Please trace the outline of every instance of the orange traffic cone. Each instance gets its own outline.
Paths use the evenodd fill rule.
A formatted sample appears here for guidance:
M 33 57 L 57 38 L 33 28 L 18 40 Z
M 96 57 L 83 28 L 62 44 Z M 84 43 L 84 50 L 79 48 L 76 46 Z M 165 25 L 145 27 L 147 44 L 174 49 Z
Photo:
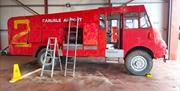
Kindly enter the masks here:
M 21 74 L 18 64 L 14 64 L 13 69 L 13 75 L 12 79 L 8 82 L 12 83 L 17 82 L 15 81 L 22 80 L 23 79 L 21 75 Z

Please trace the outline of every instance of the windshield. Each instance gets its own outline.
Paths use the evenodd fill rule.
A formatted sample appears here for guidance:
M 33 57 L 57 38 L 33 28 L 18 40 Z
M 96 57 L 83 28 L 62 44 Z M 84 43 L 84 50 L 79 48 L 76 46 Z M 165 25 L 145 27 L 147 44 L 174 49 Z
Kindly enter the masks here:
M 147 14 L 145 12 L 141 12 L 143 13 L 140 13 L 140 28 L 149 28 L 150 26 L 150 22 L 149 22 Z

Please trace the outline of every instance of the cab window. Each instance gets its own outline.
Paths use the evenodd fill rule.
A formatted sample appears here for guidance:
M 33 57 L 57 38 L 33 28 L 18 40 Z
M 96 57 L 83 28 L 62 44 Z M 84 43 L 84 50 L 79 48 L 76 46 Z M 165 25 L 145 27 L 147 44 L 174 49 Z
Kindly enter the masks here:
M 150 22 L 149 22 L 147 14 L 145 12 L 141 12 L 143 13 L 140 13 L 140 28 L 149 28 L 150 26 Z
M 100 14 L 99 19 L 99 27 L 102 29 L 106 28 L 105 27 L 105 15 L 104 14 Z
M 125 21 L 125 27 L 126 29 L 133 28 L 138 28 L 138 18 L 126 18 Z
M 132 13 L 127 13 L 125 14 L 124 27 L 125 29 L 129 29 L 138 28 L 138 24 L 139 26 L 138 21 L 138 13 L 134 12 L 130 12 Z

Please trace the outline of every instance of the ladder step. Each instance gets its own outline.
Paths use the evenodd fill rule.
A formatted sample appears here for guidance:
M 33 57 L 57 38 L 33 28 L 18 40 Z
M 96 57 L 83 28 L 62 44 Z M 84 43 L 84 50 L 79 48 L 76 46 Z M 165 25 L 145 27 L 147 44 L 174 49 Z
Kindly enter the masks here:
M 73 69 L 65 69 L 68 71 L 73 71 Z
M 74 59 L 71 59 L 75 56 L 69 56 L 67 57 L 70 61 Z
M 74 64 L 69 64 L 69 62 L 67 68 L 73 68 L 74 66 Z
M 48 56 L 45 58 L 53 58 L 53 56 Z M 60 59 L 57 57 L 55 57 L 55 59 Z
M 52 45 L 56 45 L 54 44 L 49 44 Z
M 66 62 L 69 64 L 74 64 L 74 62 Z
M 45 57 L 48 58 L 54 58 L 52 57 Z
M 74 33 L 76 33 L 75 29 L 74 31 L 69 32 L 73 34 Z
M 76 37 L 74 36 L 75 37 L 70 37 L 70 41 L 72 38 L 74 41 Z
M 68 56 L 68 58 L 71 58 L 75 56 L 73 56 Z
M 58 55 L 57 57 L 56 55 L 55 59 L 59 59 Z
M 50 37 L 47 39 L 51 39 L 55 40 L 57 38 L 55 37 Z
M 49 52 L 55 51 L 53 50 L 46 50 Z

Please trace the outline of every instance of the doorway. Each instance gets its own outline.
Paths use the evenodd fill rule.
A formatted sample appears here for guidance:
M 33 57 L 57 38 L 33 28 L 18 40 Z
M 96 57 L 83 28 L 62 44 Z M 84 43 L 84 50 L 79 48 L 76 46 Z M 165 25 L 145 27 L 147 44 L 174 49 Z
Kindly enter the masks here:
M 106 30 L 106 49 L 119 49 L 120 47 L 120 40 L 121 38 L 120 37 L 122 29 L 122 23 L 121 14 L 108 14 L 107 17 L 107 24 L 108 26 Z

